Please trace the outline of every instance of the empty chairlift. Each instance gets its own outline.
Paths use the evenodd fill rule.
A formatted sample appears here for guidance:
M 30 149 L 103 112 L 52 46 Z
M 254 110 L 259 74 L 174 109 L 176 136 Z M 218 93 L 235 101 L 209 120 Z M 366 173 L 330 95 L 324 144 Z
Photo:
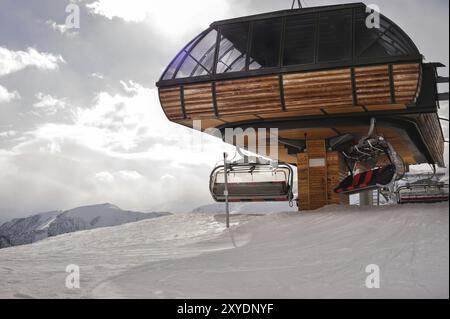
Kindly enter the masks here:
M 449 184 L 441 183 L 426 183 L 422 184 L 410 184 L 402 186 L 397 189 L 397 196 L 399 204 L 417 203 L 434 203 L 448 201 L 449 199 Z
M 293 195 L 292 189 L 293 181 L 293 170 L 289 165 L 283 164 L 279 164 L 276 168 L 269 164 L 256 163 L 250 164 L 230 163 L 232 164 L 227 164 L 227 168 L 223 165 L 216 167 L 212 172 L 210 176 L 210 191 L 214 199 L 219 202 L 223 202 L 226 200 L 225 195 L 225 173 L 227 174 L 228 202 L 269 201 L 293 201 Z

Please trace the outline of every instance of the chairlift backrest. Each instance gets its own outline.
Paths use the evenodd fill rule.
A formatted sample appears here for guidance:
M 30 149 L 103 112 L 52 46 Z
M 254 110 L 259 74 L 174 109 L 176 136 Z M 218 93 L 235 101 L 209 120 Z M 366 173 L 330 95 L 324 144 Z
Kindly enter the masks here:
M 278 168 L 268 164 L 262 164 L 258 163 L 252 164 L 235 164 L 227 164 L 227 179 L 228 199 L 230 202 L 251 201 L 291 201 L 293 198 L 292 192 L 293 178 L 293 172 L 291 166 L 284 164 L 278 164 Z M 225 167 L 222 165 L 215 168 L 210 175 L 210 191 L 214 199 L 219 202 L 225 202 Z
M 397 191 L 396 191 L 399 204 L 416 203 L 432 203 L 448 201 L 449 199 L 449 184 L 439 183 L 429 183 L 419 184 L 415 183 L 398 187 Z

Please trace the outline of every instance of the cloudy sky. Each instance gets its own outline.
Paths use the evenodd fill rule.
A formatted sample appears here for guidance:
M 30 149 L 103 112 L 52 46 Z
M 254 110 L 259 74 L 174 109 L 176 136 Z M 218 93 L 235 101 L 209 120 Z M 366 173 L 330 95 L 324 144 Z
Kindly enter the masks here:
M 68 208 L 88 204 L 112 202 L 126 209 L 144 210 L 187 210 L 210 202 L 207 183 L 209 171 L 220 158 L 221 145 L 212 139 L 205 138 L 204 149 L 197 149 L 191 142 L 189 131 L 166 120 L 160 107 L 155 84 L 166 65 L 181 47 L 215 20 L 290 8 L 291 0 L 72 0 L 0 0 L 0 221 L 34 212 Z M 376 3 L 383 13 L 398 23 L 413 39 L 429 61 L 438 61 L 448 65 L 449 35 L 448 0 L 373 0 L 366 4 Z M 80 29 L 68 29 L 65 23 L 67 17 L 66 6 L 71 3 L 77 4 L 80 10 Z M 302 2 L 308 6 L 342 3 L 347 1 L 327 0 L 308 0 Z M 448 118 L 448 105 L 443 105 L 442 115 Z M 448 75 L 448 68 L 440 70 L 442 75 Z

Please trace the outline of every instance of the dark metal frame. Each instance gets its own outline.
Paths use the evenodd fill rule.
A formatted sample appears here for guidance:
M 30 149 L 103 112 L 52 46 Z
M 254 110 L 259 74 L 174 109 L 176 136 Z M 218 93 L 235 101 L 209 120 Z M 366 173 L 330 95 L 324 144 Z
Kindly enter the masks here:
M 246 78 L 265 75 L 279 75 L 296 72 L 347 67 L 363 66 L 384 63 L 422 62 L 423 58 L 411 38 L 399 27 L 389 19 L 382 15 L 383 19 L 399 32 L 403 39 L 408 43 L 415 53 L 411 55 L 406 55 L 378 58 L 362 58 L 356 57 L 355 47 L 356 27 L 355 29 L 356 17 L 356 10 L 367 7 L 362 3 L 353 4 L 307 8 L 292 10 L 282 11 L 215 22 L 211 26 L 192 41 L 181 51 L 186 53 L 183 59 L 178 66 L 171 80 L 162 80 L 165 74 L 176 58 L 169 64 L 160 80 L 155 84 L 159 87 L 168 87 L 182 84 L 201 83 L 221 80 Z M 352 44 L 351 57 L 348 61 L 318 62 L 319 30 L 319 20 L 321 12 L 331 12 L 345 9 L 352 9 L 352 32 L 351 30 Z M 308 14 L 316 13 L 315 48 L 314 63 L 306 64 L 285 66 L 283 63 L 284 53 L 286 17 Z M 251 45 L 253 41 L 253 23 L 256 21 L 280 18 L 282 23 L 280 39 L 279 61 L 277 67 L 265 68 L 254 70 L 249 70 L 250 60 Z M 221 33 L 221 26 L 240 22 L 249 22 L 249 27 L 247 41 L 246 64 L 245 71 L 241 71 L 228 73 L 216 73 Z M 218 32 L 215 44 L 215 50 L 214 63 L 212 72 L 208 75 L 175 79 L 176 75 L 184 62 L 191 52 L 206 35 L 213 30 Z M 191 45 L 188 51 L 185 49 Z

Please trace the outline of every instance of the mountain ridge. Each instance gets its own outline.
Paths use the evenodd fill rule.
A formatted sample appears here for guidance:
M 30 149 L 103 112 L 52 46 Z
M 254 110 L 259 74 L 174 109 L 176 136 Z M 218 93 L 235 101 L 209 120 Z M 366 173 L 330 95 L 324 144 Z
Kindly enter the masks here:
M 155 218 L 166 216 L 172 214 L 167 212 L 150 212 L 146 213 L 134 211 L 124 210 L 115 205 L 108 203 L 94 205 L 82 206 L 67 210 L 58 210 L 39 213 L 26 217 L 13 219 L 0 225 L 0 249 L 13 246 L 28 244 L 47 238 L 78 231 L 98 228 L 114 226 L 146 219 Z

